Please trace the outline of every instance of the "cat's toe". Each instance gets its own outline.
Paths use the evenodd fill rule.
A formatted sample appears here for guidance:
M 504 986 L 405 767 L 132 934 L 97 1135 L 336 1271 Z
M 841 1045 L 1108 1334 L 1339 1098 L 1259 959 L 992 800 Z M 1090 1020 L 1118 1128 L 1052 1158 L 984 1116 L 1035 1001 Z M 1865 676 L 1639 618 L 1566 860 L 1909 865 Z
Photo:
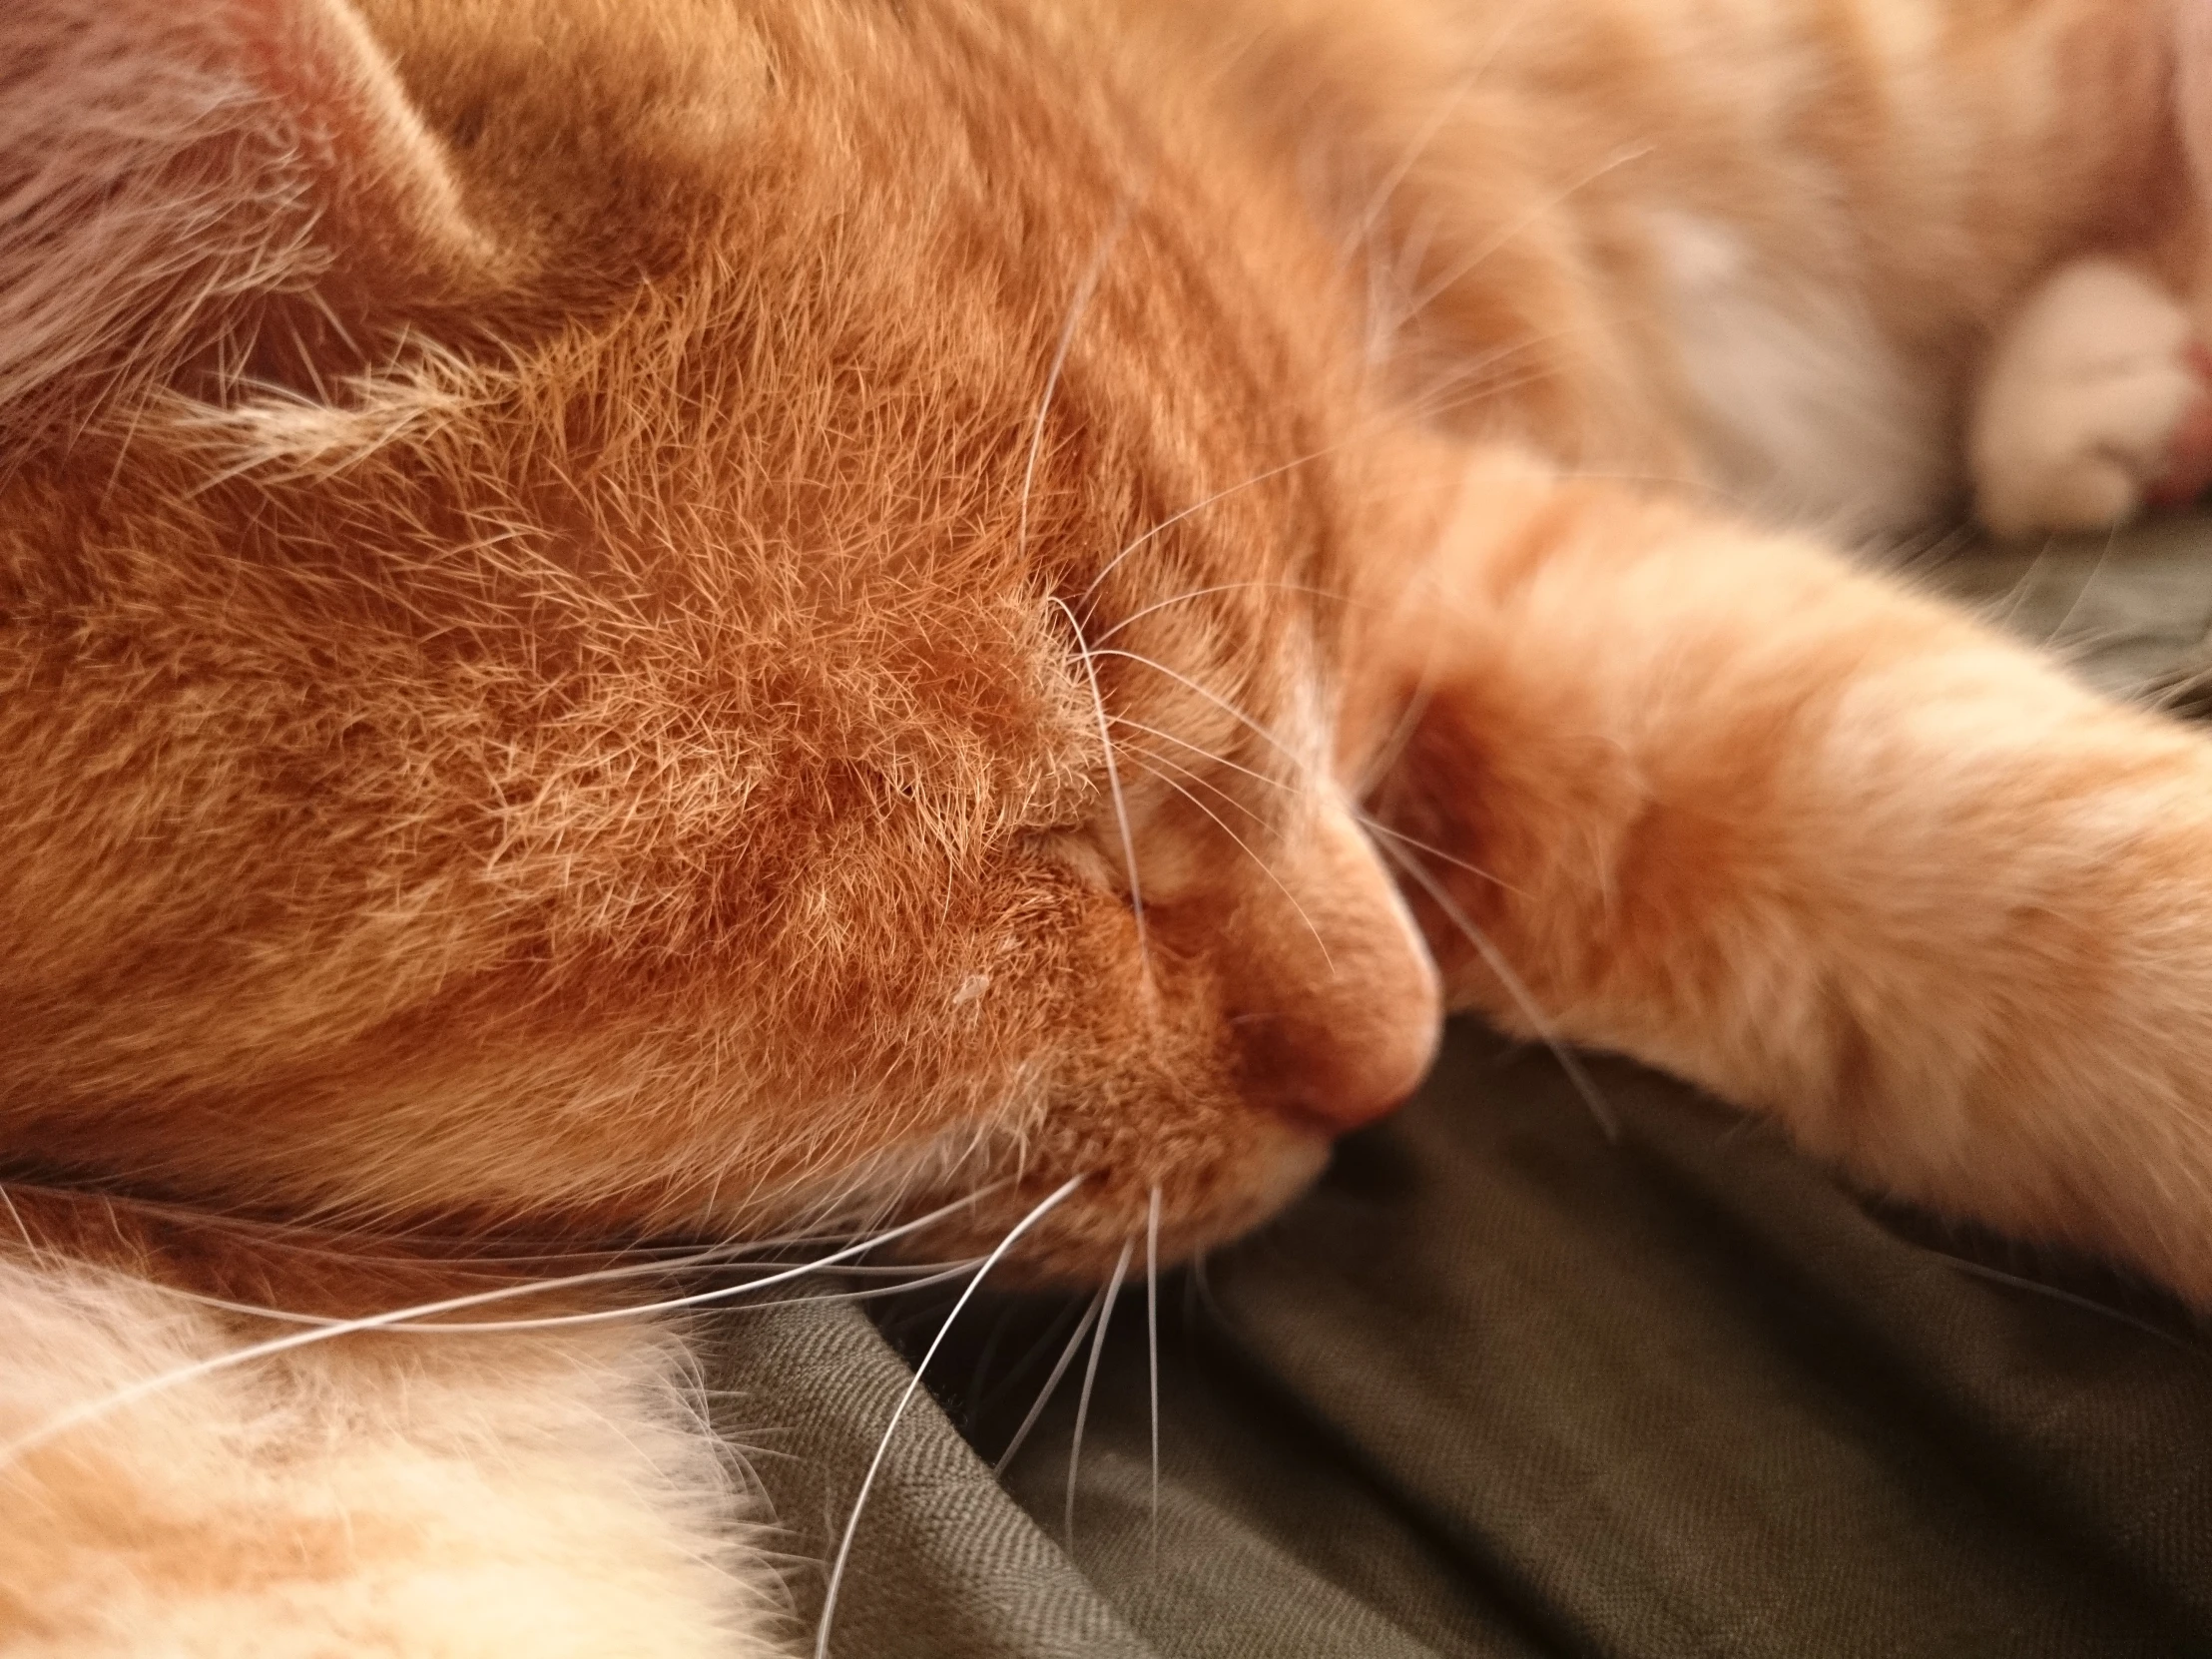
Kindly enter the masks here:
M 2201 340 L 2192 340 L 2187 353 L 2188 363 L 2199 383 L 2196 396 L 2174 429 L 2166 447 L 2166 471 L 2149 484 L 2146 497 L 2151 505 L 2165 507 L 2186 506 L 2212 487 L 2212 350 Z
M 2146 504 L 2171 505 L 2192 500 L 2212 479 L 2212 363 L 2179 303 L 2140 273 L 2112 261 L 2086 260 L 2064 268 L 2044 283 L 2016 313 L 1991 358 L 1972 417 L 1968 447 L 1978 518 L 1997 536 L 2102 528 L 2124 521 Z

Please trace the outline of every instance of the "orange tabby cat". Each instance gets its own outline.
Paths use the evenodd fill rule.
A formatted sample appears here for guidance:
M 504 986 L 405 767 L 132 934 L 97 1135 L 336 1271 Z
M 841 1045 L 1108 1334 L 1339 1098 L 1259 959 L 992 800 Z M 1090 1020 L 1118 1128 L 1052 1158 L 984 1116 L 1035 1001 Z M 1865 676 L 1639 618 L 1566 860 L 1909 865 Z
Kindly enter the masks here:
M 11 0 L 0 18 L 0 1141 L 17 1172 L 0 1304 L 0 1637 L 33 1653 L 771 1653 L 780 1640 L 709 1439 L 687 1417 L 677 1335 L 622 1320 L 436 1339 L 268 1324 L 219 1303 L 355 1316 L 498 1289 L 503 1236 L 599 1243 L 883 1227 L 951 1208 L 912 1240 L 1053 1278 L 1097 1276 L 1157 1209 L 1167 1252 L 1195 1251 L 1265 1217 L 1423 1072 L 1441 1004 L 1641 1056 L 1775 1115 L 1862 1180 L 2022 1234 L 2094 1248 L 2212 1304 L 2212 750 L 1774 524 L 1860 530 L 1927 519 L 1966 485 L 1998 531 L 2108 523 L 2202 480 L 2212 448 L 2199 353 L 2212 35 L 2200 0 Z M 484 1262 L 403 1243 L 424 1228 L 483 1241 Z

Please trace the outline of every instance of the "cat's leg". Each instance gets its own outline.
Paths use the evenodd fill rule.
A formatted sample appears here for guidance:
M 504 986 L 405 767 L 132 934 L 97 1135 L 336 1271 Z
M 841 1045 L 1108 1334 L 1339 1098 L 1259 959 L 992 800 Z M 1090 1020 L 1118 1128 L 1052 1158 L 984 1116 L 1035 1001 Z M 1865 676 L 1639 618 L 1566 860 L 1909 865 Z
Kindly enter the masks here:
M 2037 532 L 2100 529 L 2126 520 L 2144 505 L 2186 502 L 2212 480 L 2212 365 L 2181 302 L 2138 268 L 2094 257 L 2070 263 L 2043 279 L 2001 328 L 1983 370 L 1969 421 L 1967 448 L 1978 518 L 1996 534 L 2009 537 Z
M 173 1655 L 180 1659 L 317 1659 L 334 1653 L 376 1659 L 640 1656 L 645 1659 L 763 1659 L 773 1651 L 766 1569 L 745 1577 L 717 1453 L 682 1401 L 669 1334 L 631 1323 L 536 1336 L 399 1335 L 344 1340 L 224 1369 L 225 1354 L 300 1327 L 234 1321 L 130 1276 L 20 1254 L 0 1257 L 0 1650 L 29 1659 Z
M 2184 726 L 2097 698 L 2029 650 L 1814 546 L 1609 486 L 1493 469 L 1469 484 L 1440 594 L 1417 601 L 1431 628 L 1405 672 L 1417 725 L 1376 808 L 1419 872 L 1407 880 L 1454 997 L 1517 1030 L 1626 1051 L 1784 1120 L 1800 1140 L 1889 1191 L 2013 1232 L 2107 1252 L 2212 1307 L 2212 743 Z

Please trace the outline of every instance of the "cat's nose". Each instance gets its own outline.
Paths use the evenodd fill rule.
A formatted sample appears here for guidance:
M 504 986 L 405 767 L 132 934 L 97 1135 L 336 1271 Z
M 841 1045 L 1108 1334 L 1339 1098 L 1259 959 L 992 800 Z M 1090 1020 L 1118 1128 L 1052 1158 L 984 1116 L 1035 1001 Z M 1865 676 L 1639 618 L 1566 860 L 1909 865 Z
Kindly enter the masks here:
M 1259 1011 L 1240 1016 L 1249 1089 L 1256 1100 L 1299 1124 L 1331 1135 L 1359 1128 L 1389 1113 L 1417 1088 L 1433 1060 L 1439 1027 L 1433 1000 L 1414 996 L 1386 1017 L 1348 1013 L 1340 1022 L 1303 1012 Z
M 1371 846 L 1346 815 L 1342 823 L 1323 826 L 1286 875 L 1286 888 L 1272 904 L 1256 892 L 1242 945 L 1243 1011 L 1234 1016 L 1250 1095 L 1257 1102 L 1323 1133 L 1342 1133 L 1383 1116 L 1413 1092 L 1430 1067 L 1440 1033 L 1441 997 L 1438 975 L 1418 932 Z

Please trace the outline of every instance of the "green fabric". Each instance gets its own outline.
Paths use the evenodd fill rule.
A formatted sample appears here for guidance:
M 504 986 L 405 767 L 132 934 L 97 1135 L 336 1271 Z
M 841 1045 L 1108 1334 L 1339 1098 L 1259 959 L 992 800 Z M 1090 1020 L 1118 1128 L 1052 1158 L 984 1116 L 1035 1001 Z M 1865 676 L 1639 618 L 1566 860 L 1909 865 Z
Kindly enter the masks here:
M 1966 603 L 1990 620 L 2059 655 L 2087 682 L 2115 696 L 2133 697 L 2212 667 L 2204 642 L 2212 624 L 2212 518 L 2193 516 L 2154 520 L 2113 536 L 2062 538 L 2005 546 L 1941 547 L 1898 560 L 1908 577 Z
M 928 1394 L 919 1393 L 900 1420 L 868 1499 L 836 1607 L 831 1651 L 836 1654 L 988 1659 L 1078 1654 L 1106 1659 L 1145 1659 L 1151 1651 L 1003 1491 Z M 744 1461 L 780 1524 L 761 1541 L 790 1560 L 795 1627 L 814 1635 L 829 1571 L 867 1467 L 913 1373 L 850 1302 L 731 1313 L 721 1318 L 707 1354 L 715 1424 Z
M 1152 1502 L 1145 1294 L 1124 1294 L 1101 1352 L 1075 1486 L 1073 1550 L 1065 1538 L 1068 1462 L 1085 1363 L 1073 1364 L 1001 1489 L 970 1442 L 995 1454 L 1038 1391 L 1070 1322 L 1060 1305 L 979 1300 L 965 1312 L 888 1443 L 841 1586 L 829 1650 L 842 1659 L 993 1659 L 997 1656 L 2096 1656 L 2212 1654 L 2212 1350 L 2178 1309 L 2094 1271 L 1858 1202 L 1768 1131 L 1625 1063 L 1590 1063 L 1620 1134 L 1609 1139 L 1552 1057 L 1455 1026 L 1433 1082 L 1405 1113 L 1348 1142 L 1318 1190 L 1272 1227 L 1162 1286 L 1159 1489 Z M 819 1304 L 721 1316 L 709 1351 L 718 1424 L 766 1490 L 791 1567 L 795 1628 L 813 1639 L 828 1571 L 869 1458 L 951 1297 L 938 1293 L 897 1305 Z M 2084 674 L 2120 691 L 2193 667 L 2212 608 L 2212 534 L 2188 521 L 2112 540 L 1915 560 L 1915 569 L 2072 654 Z

